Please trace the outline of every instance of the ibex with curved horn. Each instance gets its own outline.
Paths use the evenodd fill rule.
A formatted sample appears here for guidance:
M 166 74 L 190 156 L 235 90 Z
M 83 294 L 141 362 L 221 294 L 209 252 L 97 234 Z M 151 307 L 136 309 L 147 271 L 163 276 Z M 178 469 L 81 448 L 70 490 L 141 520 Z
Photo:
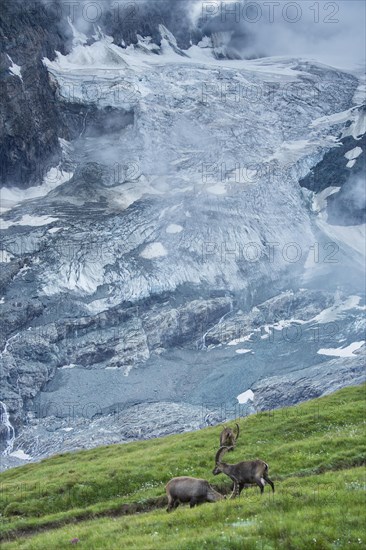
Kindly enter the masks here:
M 246 484 L 257 484 L 259 487 L 262 495 L 265 483 L 270 484 L 274 493 L 274 485 L 268 474 L 268 464 L 261 460 L 246 461 L 235 464 L 228 464 L 221 461 L 223 456 L 229 449 L 223 445 L 218 451 L 215 458 L 215 467 L 212 474 L 217 475 L 223 472 L 234 481 L 234 491 L 238 490 L 239 495 Z
M 206 480 L 192 477 L 176 477 L 169 481 L 166 486 L 166 491 L 168 499 L 168 505 L 167 512 L 178 507 L 180 503 L 189 503 L 191 508 L 192 508 L 196 505 L 206 502 L 216 502 L 225 499 L 226 497 L 214 489 Z M 231 499 L 236 494 L 238 487 L 234 481 L 234 489 L 231 495 Z
M 229 427 L 225 427 L 222 431 L 220 435 L 220 447 L 226 446 L 227 447 L 231 450 L 233 450 L 236 444 L 236 442 L 239 436 L 240 428 L 239 430 L 239 426 L 236 422 L 235 427 L 236 425 L 236 434 L 233 429 Z

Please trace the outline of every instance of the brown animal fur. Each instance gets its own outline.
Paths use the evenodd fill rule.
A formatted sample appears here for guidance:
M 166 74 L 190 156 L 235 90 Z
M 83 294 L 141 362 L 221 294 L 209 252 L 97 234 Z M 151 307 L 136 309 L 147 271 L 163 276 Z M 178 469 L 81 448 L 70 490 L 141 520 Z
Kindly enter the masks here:
M 171 479 L 166 486 L 166 491 L 168 499 L 168 503 L 167 512 L 177 508 L 180 503 L 189 503 L 191 508 L 205 502 L 215 502 L 227 498 L 215 490 L 206 480 L 192 477 L 177 477 Z M 234 481 L 234 490 L 231 496 L 232 497 L 236 494 L 238 487 Z
M 268 474 L 269 465 L 261 460 L 246 461 L 235 464 L 229 464 L 222 462 L 222 457 L 229 449 L 223 446 L 218 451 L 215 458 L 215 467 L 212 474 L 217 475 L 223 472 L 234 481 L 234 492 L 237 486 L 239 496 L 244 487 L 249 484 L 257 484 L 259 487 L 262 495 L 265 483 L 270 484 L 274 493 L 274 485 Z
M 236 425 L 236 434 L 233 429 L 229 427 L 225 427 L 222 431 L 220 435 L 220 447 L 226 446 L 227 447 L 231 450 L 233 450 L 236 444 L 240 431 L 239 426 L 236 422 L 235 427 Z

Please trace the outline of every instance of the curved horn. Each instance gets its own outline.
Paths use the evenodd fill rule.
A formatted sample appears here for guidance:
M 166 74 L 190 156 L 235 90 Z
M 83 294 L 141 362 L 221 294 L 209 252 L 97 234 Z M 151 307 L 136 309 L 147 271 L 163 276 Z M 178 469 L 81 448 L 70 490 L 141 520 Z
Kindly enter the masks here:
M 232 478 L 234 485 L 233 490 L 229 498 L 230 499 L 232 499 L 236 497 L 239 491 L 239 484 L 236 479 L 237 478 Z
M 236 433 L 235 440 L 236 442 L 239 436 L 240 430 L 238 423 L 234 424 L 236 425 Z
M 220 447 L 216 454 L 215 458 L 215 462 L 217 465 L 220 461 L 221 462 L 222 457 L 228 450 L 234 448 L 232 447 L 231 447 L 224 446 Z

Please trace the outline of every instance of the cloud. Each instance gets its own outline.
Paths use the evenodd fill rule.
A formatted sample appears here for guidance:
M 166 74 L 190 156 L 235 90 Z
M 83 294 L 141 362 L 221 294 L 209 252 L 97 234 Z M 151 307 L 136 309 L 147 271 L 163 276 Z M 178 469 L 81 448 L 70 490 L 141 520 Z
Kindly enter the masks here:
M 197 23 L 202 25 L 204 30 L 209 32 L 232 29 L 232 45 L 245 57 L 260 56 L 288 56 L 312 58 L 318 61 L 343 68 L 361 67 L 365 62 L 365 2 L 353 0 L 323 1 L 302 0 L 297 2 L 260 0 L 256 1 L 243 0 L 231 2 L 223 1 L 197 2 L 192 9 Z
M 68 0 L 40 0 L 52 16 L 58 6 L 64 17 L 70 16 L 73 23 L 80 31 L 91 35 L 95 25 L 101 26 L 105 32 L 112 33 L 117 43 L 136 41 L 136 33 L 146 36 L 151 35 L 155 41 L 159 41 L 158 25 L 162 23 L 177 37 L 179 47 L 188 48 L 191 42 L 200 41 L 201 33 L 209 35 L 215 32 L 228 31 L 232 35 L 228 47 L 238 52 L 244 57 L 277 56 L 288 56 L 309 58 L 344 69 L 362 68 L 365 63 L 365 53 L 366 47 L 364 26 L 366 15 L 366 4 L 360 0 L 315 1 L 309 0 L 288 1 L 284 0 L 95 0 L 79 0 L 75 3 Z
M 105 33 L 112 34 L 117 44 L 136 42 L 136 35 L 151 36 L 155 42 L 159 40 L 158 26 L 163 23 L 176 37 L 180 46 L 189 47 L 190 43 L 190 35 L 193 30 L 193 24 L 191 19 L 192 7 L 198 0 L 79 0 L 75 1 L 67 0 L 38 0 L 52 19 L 56 14 L 66 21 L 68 17 L 77 30 L 89 36 L 93 35 L 98 25 Z

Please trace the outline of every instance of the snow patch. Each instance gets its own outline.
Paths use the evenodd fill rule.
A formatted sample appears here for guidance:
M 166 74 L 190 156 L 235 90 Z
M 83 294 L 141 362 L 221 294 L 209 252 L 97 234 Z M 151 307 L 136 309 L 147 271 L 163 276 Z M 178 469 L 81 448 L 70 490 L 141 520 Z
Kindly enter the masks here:
M 23 450 L 19 449 L 10 453 L 9 456 L 20 459 L 21 460 L 30 460 L 33 458 L 28 454 L 26 454 Z
M 140 256 L 146 259 L 152 259 L 166 256 L 167 252 L 162 243 L 158 242 L 154 242 L 147 245 L 141 253 Z
M 356 161 L 356 160 L 360 155 L 362 152 L 362 148 L 360 147 L 356 147 L 351 150 L 347 152 L 344 156 L 348 159 L 348 162 L 346 166 L 349 168 L 351 168 L 355 165 Z
M 358 342 L 354 342 L 346 347 L 342 348 L 323 348 L 318 350 L 317 353 L 323 355 L 339 357 L 353 357 L 355 351 L 361 348 L 366 342 L 364 341 L 360 341 Z
M 245 354 L 250 352 L 253 350 L 248 349 L 240 348 L 234 351 L 238 354 Z
M 342 301 L 338 299 L 334 305 L 321 311 L 318 315 L 310 320 L 319 323 L 327 323 L 335 321 L 342 317 L 343 312 L 353 309 L 365 310 L 366 306 L 359 306 L 359 304 L 361 297 L 353 295 Z
M 75 368 L 78 366 L 75 364 L 69 364 L 67 365 L 61 366 L 60 369 L 70 369 Z
M 251 333 L 251 334 L 245 336 L 232 340 L 227 343 L 228 346 L 235 346 L 239 344 L 250 340 L 251 336 L 255 333 Z
M 183 231 L 183 227 L 179 225 L 175 224 L 169 224 L 166 229 L 166 233 L 170 234 L 174 234 L 179 233 L 182 231 Z
M 253 391 L 249 389 L 237 396 L 237 401 L 238 399 L 239 404 L 244 404 L 248 402 L 249 401 L 253 401 L 254 399 L 254 395 Z
M 358 157 L 362 152 L 362 148 L 357 146 L 351 150 L 347 152 L 346 152 L 344 156 L 349 160 L 352 160 L 358 158 Z
M 9 55 L 7 55 L 7 56 L 9 60 L 12 64 L 8 69 L 13 75 L 18 77 L 23 81 L 21 73 L 21 67 L 13 62 L 13 61 Z
M 58 218 L 54 218 L 50 216 L 45 215 L 41 216 L 34 216 L 26 214 L 20 220 L 14 221 L 10 220 L 6 220 L 0 219 L 0 229 L 7 229 L 12 226 L 31 226 L 36 227 L 40 226 L 47 225 L 53 222 L 58 221 Z

